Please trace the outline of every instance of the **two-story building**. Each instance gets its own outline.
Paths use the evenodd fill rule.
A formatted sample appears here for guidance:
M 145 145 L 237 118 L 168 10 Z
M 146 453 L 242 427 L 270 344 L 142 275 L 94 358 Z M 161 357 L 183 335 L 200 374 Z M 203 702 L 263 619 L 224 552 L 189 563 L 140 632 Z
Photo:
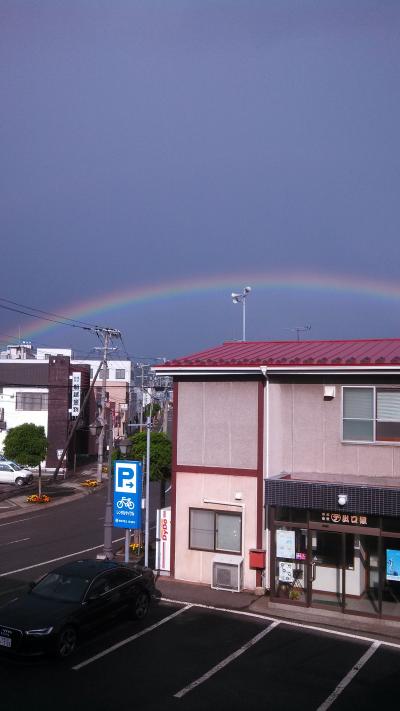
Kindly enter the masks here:
M 194 355 L 176 359 L 156 368 L 156 373 L 174 376 L 174 422 L 171 573 L 178 579 L 209 584 L 222 589 L 265 588 L 273 602 L 331 609 L 349 613 L 400 619 L 400 339 L 286 342 L 229 342 Z

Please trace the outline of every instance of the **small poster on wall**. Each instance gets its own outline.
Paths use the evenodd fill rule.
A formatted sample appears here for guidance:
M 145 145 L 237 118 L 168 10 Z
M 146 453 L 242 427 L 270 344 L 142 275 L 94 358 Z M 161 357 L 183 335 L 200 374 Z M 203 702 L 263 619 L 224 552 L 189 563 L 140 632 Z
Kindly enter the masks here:
M 279 561 L 279 582 L 292 583 L 294 582 L 293 563 L 281 561 Z
M 279 558 L 288 558 L 295 559 L 295 531 L 289 531 L 280 529 L 276 531 L 276 556 Z
M 396 581 L 400 583 L 400 550 L 388 549 L 386 551 L 386 580 Z

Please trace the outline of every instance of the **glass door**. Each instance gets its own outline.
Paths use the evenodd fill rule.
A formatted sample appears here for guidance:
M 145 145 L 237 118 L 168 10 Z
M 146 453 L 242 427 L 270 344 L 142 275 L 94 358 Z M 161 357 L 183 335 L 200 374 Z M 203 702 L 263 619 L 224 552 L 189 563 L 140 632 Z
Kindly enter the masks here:
M 378 616 L 380 613 L 380 599 L 379 592 L 380 584 L 379 547 L 380 538 L 377 536 L 363 535 L 354 535 L 354 562 L 352 566 L 346 569 L 346 590 L 345 611 L 357 614 Z
M 309 530 L 310 601 L 312 606 L 323 607 L 338 611 L 344 611 L 345 581 L 345 565 L 349 557 L 348 552 L 352 544 L 354 548 L 353 536 L 346 534 L 323 530 Z

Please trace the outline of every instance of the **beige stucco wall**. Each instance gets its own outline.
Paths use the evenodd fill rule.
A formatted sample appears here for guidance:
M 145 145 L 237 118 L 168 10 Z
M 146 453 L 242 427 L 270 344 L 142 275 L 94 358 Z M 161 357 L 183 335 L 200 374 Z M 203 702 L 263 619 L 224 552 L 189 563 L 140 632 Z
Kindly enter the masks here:
M 257 465 L 258 395 L 258 382 L 223 382 L 179 382 L 179 396 L 177 442 L 177 465 L 228 467 L 255 469 Z
M 189 550 L 189 508 L 193 507 L 211 510 L 222 510 L 232 512 L 242 512 L 242 525 L 244 529 L 245 548 L 243 553 L 244 561 L 244 588 L 253 589 L 256 584 L 255 571 L 248 568 L 249 548 L 256 548 L 256 488 L 257 482 L 255 477 L 247 477 L 178 472 L 177 477 L 176 498 L 175 578 L 183 580 L 211 584 L 211 569 L 212 561 L 216 554 L 212 552 Z M 245 507 L 213 504 L 206 504 L 205 500 L 209 499 L 223 502 L 242 503 Z M 241 502 L 235 501 L 235 492 L 242 492 Z
M 324 385 L 305 383 L 276 383 L 270 382 L 268 387 L 269 413 L 269 444 L 265 469 L 270 476 L 285 472 L 291 473 L 312 472 L 347 474 L 380 477 L 394 477 L 400 474 L 400 446 L 385 443 L 373 444 L 366 443 L 360 444 L 345 443 L 341 442 L 342 387 L 336 384 L 336 396 L 331 400 L 324 400 Z

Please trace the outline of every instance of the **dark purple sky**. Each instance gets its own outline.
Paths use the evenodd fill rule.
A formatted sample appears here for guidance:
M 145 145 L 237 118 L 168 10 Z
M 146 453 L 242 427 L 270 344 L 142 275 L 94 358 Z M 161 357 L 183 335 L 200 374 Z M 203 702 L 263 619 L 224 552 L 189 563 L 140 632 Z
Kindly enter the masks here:
M 148 304 L 136 304 L 86 319 L 121 328 L 130 354 L 181 355 L 241 335 L 240 308 L 231 305 L 230 290 L 241 290 L 256 272 L 303 271 L 400 283 L 400 146 L 400 4 L 398 0 L 112 0 L 2 0 L 0 7 L 0 147 L 1 163 L 0 216 L 3 248 L 0 297 L 64 314 L 67 305 L 141 285 L 217 275 L 242 274 L 243 280 L 217 292 Z M 400 301 L 325 292 L 254 290 L 248 300 L 247 339 L 293 338 L 290 328 L 311 322 L 311 338 L 400 336 Z M 47 333 L 37 344 L 68 345 L 85 350 L 96 344 L 93 336 L 61 327 Z M 32 320 L 0 309 L 0 340 Z

